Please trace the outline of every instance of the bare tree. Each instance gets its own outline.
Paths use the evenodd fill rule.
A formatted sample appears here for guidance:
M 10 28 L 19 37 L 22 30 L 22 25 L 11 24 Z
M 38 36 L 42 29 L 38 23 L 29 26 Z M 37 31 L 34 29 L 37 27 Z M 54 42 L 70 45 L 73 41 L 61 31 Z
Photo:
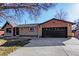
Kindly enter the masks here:
M 66 20 L 67 14 L 67 12 L 66 12 L 62 9 L 58 11 L 56 11 L 55 18 L 58 19 L 62 20 Z
M 78 19 L 74 21 L 75 25 L 75 29 L 79 28 L 79 17 Z
M 12 16 L 6 14 L 10 13 L 10 11 L 13 11 L 15 15 L 16 17 L 21 17 L 19 16 L 24 14 L 23 13 L 27 12 L 29 14 L 30 18 L 39 18 L 37 17 L 41 14 L 41 10 L 46 10 L 46 11 L 50 8 L 55 6 L 57 4 L 47 3 L 0 3 L 0 18 L 6 18 L 4 19 L 9 18 L 15 17 L 14 16 L 14 15 Z

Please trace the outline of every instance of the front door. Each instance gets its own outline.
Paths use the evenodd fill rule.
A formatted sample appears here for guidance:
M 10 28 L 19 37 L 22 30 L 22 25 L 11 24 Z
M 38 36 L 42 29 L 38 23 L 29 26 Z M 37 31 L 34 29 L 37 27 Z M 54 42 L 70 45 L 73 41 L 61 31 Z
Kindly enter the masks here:
M 19 28 L 16 28 L 16 35 L 19 35 Z
M 15 28 L 13 28 L 13 36 L 15 36 Z

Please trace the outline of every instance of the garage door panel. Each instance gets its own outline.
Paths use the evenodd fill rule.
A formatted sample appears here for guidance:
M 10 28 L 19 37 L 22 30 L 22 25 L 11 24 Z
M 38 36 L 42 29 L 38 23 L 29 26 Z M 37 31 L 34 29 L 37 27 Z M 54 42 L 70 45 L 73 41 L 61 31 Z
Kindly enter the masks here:
M 61 28 L 63 27 L 57 28 L 59 27 L 55 28 L 43 28 L 42 31 L 42 36 L 45 37 L 67 37 L 67 28 L 65 27 Z

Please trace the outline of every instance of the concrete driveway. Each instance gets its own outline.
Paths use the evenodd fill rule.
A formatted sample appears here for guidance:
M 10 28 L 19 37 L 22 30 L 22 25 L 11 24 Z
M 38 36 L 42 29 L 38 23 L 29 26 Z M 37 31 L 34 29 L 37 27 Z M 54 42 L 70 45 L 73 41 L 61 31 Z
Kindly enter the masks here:
M 30 43 L 21 48 L 17 49 L 17 50 L 10 54 L 8 55 L 11 56 L 79 56 L 79 40 L 75 38 L 67 39 L 69 38 L 42 38 L 38 39 L 34 38 L 30 41 Z

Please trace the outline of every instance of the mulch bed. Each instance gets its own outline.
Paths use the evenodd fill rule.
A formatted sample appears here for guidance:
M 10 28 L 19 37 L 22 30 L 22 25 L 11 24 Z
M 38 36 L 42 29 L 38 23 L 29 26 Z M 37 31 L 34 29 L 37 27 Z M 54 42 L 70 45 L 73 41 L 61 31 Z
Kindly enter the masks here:
M 1 46 L 9 47 L 10 46 L 24 46 L 24 45 L 29 43 L 30 39 L 26 39 L 28 40 L 9 40 L 2 45 Z

